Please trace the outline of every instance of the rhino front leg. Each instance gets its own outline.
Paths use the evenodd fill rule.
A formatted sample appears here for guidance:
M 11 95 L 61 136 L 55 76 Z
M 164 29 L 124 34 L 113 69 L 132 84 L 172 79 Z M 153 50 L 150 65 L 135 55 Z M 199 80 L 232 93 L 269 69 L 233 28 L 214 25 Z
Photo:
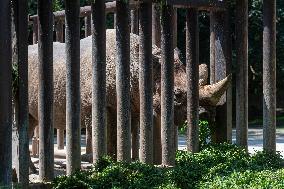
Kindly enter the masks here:
M 37 120 L 30 115 L 29 116 L 29 127 L 28 132 L 29 138 L 30 140 L 33 136 L 33 133 L 35 129 L 38 124 Z M 29 152 L 29 157 L 30 161 L 29 162 L 30 172 L 34 174 L 37 172 L 36 168 L 31 159 L 30 153 Z
M 116 110 L 113 109 L 108 107 L 107 110 L 107 154 L 115 159 L 116 159 L 117 151 L 117 125 Z
M 156 114 L 155 113 L 153 118 L 154 122 L 153 137 L 153 160 L 154 164 L 159 165 L 162 163 L 162 156 L 161 139 L 161 123 L 160 119 L 162 118 Z

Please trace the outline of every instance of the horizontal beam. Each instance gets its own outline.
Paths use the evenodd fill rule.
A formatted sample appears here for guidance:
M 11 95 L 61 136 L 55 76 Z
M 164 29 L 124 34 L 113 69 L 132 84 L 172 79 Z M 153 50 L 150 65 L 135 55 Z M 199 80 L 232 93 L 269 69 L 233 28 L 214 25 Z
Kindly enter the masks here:
M 197 8 L 200 10 L 207 10 L 222 9 L 226 8 L 226 4 L 227 0 L 166 0 L 167 4 L 172 5 L 178 8 Z
M 109 13 L 116 12 L 116 3 L 114 0 L 113 2 L 109 2 L 105 3 L 106 7 L 106 11 L 104 12 Z M 91 6 L 85 6 L 80 8 L 80 17 L 85 17 L 91 15 Z M 53 13 L 54 17 L 55 20 L 64 19 L 65 17 L 65 10 L 61 10 L 63 11 L 58 11 Z M 128 5 L 131 6 L 128 8 L 133 9 L 138 8 L 139 2 L 137 1 L 138 2 L 130 1 L 132 2 Z M 29 17 L 30 21 L 31 21 L 37 18 L 38 16 L 39 15 L 34 15 Z

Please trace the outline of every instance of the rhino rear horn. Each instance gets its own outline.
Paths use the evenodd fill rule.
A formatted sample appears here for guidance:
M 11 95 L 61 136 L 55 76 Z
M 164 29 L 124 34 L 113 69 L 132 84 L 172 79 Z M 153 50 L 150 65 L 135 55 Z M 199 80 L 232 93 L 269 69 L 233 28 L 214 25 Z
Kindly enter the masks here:
M 226 91 L 227 90 L 232 79 L 231 73 L 230 75 L 229 75 L 225 78 L 214 84 L 209 85 L 201 86 L 200 87 L 199 93 L 200 105 L 207 106 L 215 106 L 220 105 L 222 104 L 218 104 L 222 96 Z

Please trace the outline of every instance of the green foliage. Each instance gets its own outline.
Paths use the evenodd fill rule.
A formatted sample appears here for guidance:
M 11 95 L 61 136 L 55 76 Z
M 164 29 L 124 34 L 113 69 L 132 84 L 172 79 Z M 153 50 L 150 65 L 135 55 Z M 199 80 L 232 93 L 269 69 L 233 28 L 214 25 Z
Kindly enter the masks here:
M 259 152 L 254 155 L 248 154 L 245 149 L 240 148 L 235 145 L 227 144 L 209 145 L 199 153 L 191 153 L 183 151 L 178 151 L 176 155 L 176 166 L 172 168 L 162 167 L 158 167 L 137 162 L 129 163 L 115 162 L 109 157 L 105 157 L 96 163 L 91 171 L 84 171 L 78 172 L 68 177 L 64 176 L 59 177 L 54 180 L 54 188 L 58 189 L 65 188 L 139 188 L 164 188 L 168 189 L 215 188 L 283 188 L 284 169 L 281 169 L 283 160 L 279 154 L 272 154 L 265 152 Z
M 208 121 L 202 120 L 200 120 L 199 123 L 199 139 L 200 149 L 203 149 L 210 143 L 211 139 L 211 131 L 209 127 Z M 185 121 L 179 128 L 179 133 L 185 135 L 186 135 L 187 129 L 187 121 Z

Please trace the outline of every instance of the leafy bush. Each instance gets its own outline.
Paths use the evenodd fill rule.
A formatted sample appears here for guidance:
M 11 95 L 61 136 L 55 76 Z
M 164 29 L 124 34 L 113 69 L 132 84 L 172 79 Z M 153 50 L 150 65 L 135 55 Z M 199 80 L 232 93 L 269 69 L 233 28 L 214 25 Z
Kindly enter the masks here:
M 204 149 L 206 146 L 210 144 L 211 138 L 211 131 L 209 127 L 208 121 L 202 120 L 200 120 L 199 123 L 199 139 L 200 149 Z M 187 121 L 185 121 L 179 128 L 179 133 L 183 135 L 186 135 L 187 129 Z
M 54 188 L 59 189 L 64 188 L 161 188 L 171 189 L 210 188 L 283 188 L 284 182 L 282 181 L 284 176 L 284 169 L 281 169 L 283 160 L 278 153 L 274 154 L 263 152 L 259 152 L 253 155 L 248 154 L 245 149 L 229 144 L 216 144 L 214 145 L 208 145 L 200 153 L 192 153 L 184 151 L 178 151 L 176 155 L 176 166 L 172 168 L 159 167 L 138 162 L 128 163 L 114 161 L 109 157 L 104 157 L 94 165 L 93 169 L 89 171 L 83 171 L 75 173 L 69 177 L 65 176 L 58 177 L 54 181 Z

